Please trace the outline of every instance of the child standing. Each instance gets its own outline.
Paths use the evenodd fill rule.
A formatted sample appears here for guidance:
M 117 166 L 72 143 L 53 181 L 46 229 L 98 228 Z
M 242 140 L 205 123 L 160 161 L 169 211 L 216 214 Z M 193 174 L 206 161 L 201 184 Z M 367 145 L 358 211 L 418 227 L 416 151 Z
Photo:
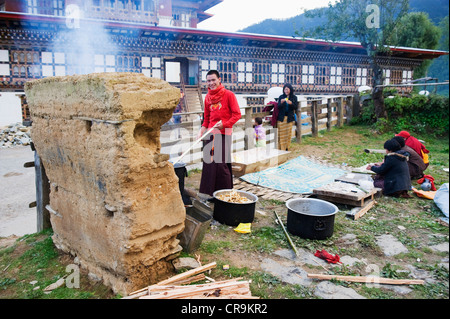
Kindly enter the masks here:
M 255 124 L 254 126 L 256 143 L 255 144 L 256 147 L 264 147 L 266 144 L 266 137 L 265 130 L 262 125 L 262 118 L 258 117 L 256 117 L 255 120 Z

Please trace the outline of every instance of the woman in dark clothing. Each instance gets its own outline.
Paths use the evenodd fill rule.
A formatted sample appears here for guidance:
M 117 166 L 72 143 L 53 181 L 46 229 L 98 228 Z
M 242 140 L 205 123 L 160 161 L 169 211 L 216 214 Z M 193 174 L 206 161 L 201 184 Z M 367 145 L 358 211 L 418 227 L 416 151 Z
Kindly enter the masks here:
M 411 188 L 411 183 L 407 161 L 409 154 L 401 149 L 400 145 L 396 140 L 392 139 L 385 142 L 384 147 L 386 151 L 386 155 L 384 161 L 381 165 L 368 165 L 366 169 L 371 170 L 381 176 L 382 179 L 375 179 L 374 186 L 382 188 L 385 195 L 399 197 L 408 198 L 412 197 L 408 193 Z
M 277 118 L 278 138 L 279 150 L 289 150 L 292 134 L 292 127 L 295 120 L 295 112 L 298 107 L 298 100 L 294 93 L 293 87 L 289 84 L 285 84 L 283 88 L 283 93 L 278 99 L 278 114 Z
M 418 179 L 422 178 L 424 174 L 423 173 L 424 171 L 427 167 L 422 158 L 410 147 L 405 144 L 405 140 L 402 136 L 396 136 L 392 139 L 394 139 L 400 144 L 401 148 L 401 150 L 403 150 L 409 153 L 409 158 L 407 162 L 411 179 Z

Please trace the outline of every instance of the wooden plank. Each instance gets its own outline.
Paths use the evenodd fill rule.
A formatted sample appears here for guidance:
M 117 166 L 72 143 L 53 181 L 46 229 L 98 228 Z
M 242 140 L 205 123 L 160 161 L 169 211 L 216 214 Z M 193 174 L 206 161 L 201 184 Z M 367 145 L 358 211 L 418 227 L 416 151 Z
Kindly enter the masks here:
M 188 298 L 191 296 L 195 296 L 199 297 L 206 293 L 213 293 L 218 289 L 222 295 L 225 289 L 230 287 L 234 288 L 238 288 L 245 287 L 249 285 L 249 281 L 243 281 L 241 282 L 233 282 L 218 284 L 214 283 L 213 285 L 201 286 L 200 287 L 194 286 L 187 286 L 187 288 L 172 290 L 174 291 L 169 291 L 162 293 L 153 295 L 149 295 L 140 297 L 140 299 L 169 299 Z
M 350 214 L 350 215 L 354 221 L 360 218 L 370 210 L 376 203 L 376 201 L 374 200 L 372 200 L 368 203 L 362 208 L 354 214 Z
M 358 186 L 348 184 L 350 183 L 333 182 L 329 184 L 322 187 L 317 188 L 313 190 L 313 193 L 317 195 L 322 195 L 330 197 L 336 197 L 349 200 L 355 201 L 359 201 L 364 199 L 373 195 L 377 192 L 376 188 L 372 189 L 370 192 L 366 193 L 360 187 L 358 190 Z M 350 193 L 350 190 L 355 191 Z
M 214 268 L 216 267 L 216 262 L 213 262 L 206 265 L 190 270 L 172 277 L 158 283 L 158 285 L 165 285 L 173 283 L 181 280 L 198 274 Z
M 151 293 L 159 293 L 164 291 L 168 291 L 178 289 L 189 289 L 193 287 L 202 287 L 209 286 L 217 284 L 221 284 L 225 283 L 236 282 L 243 279 L 242 277 L 237 277 L 239 278 L 235 278 L 228 280 L 218 281 L 202 284 L 200 284 L 192 286 L 183 286 L 177 282 L 177 284 L 175 285 L 168 285 L 164 286 L 158 285 L 149 286 L 148 288 L 148 292 Z
M 206 278 L 205 274 L 202 273 L 195 276 L 193 276 L 189 278 L 184 279 L 174 282 L 174 284 L 179 285 L 186 285 L 192 283 L 198 282 L 203 280 Z
M 262 196 L 263 199 L 272 199 L 274 196 L 273 191 L 271 191 Z
M 268 191 L 268 189 L 263 187 L 259 187 L 258 195 L 256 196 L 261 196 L 265 195 Z
M 347 174 L 340 176 L 333 181 L 338 182 L 343 182 L 352 184 L 359 185 L 359 182 L 364 181 L 369 181 L 368 176 L 371 179 L 370 175 L 365 174 L 361 173 L 347 173 Z
M 37 152 L 33 146 L 34 154 L 35 180 L 36 194 L 37 220 L 37 232 L 41 232 L 45 229 L 51 228 L 50 213 L 46 207 L 50 202 L 49 193 L 50 195 L 50 185 L 49 180 L 46 174 L 45 169 Z
M 317 198 L 327 201 L 342 204 L 353 206 L 358 206 L 362 207 L 364 204 L 365 203 L 361 200 L 357 201 L 358 200 L 350 200 L 348 199 L 331 196 L 321 195 L 317 195 L 316 194 Z
M 201 273 L 216 267 L 216 262 L 213 262 L 206 265 L 190 270 L 172 277 L 158 283 L 155 285 L 169 285 L 173 283 Z M 134 295 L 142 294 L 144 292 L 146 293 L 149 288 L 150 287 L 146 287 L 130 293 L 129 296 L 124 298 L 125 299 L 132 299 Z
M 364 149 L 364 152 L 369 153 L 375 153 L 384 154 L 387 152 L 383 149 Z
M 292 197 L 292 194 L 290 193 L 284 193 L 283 195 L 282 193 L 280 197 L 279 195 L 279 200 L 282 201 L 286 201 Z
M 257 188 L 254 193 L 255 195 L 259 197 L 265 194 L 266 192 L 266 190 L 260 187 L 257 187 Z
M 339 192 L 338 190 L 334 191 L 333 190 L 317 189 L 313 189 L 313 194 L 319 195 L 323 195 L 329 197 L 334 197 L 355 201 L 359 201 L 364 198 L 370 196 L 362 192 L 350 193 Z
M 281 201 L 283 201 L 283 196 L 284 198 L 285 194 L 281 194 L 277 192 L 273 192 L 272 194 L 274 195 L 271 197 L 271 199 Z
M 335 275 L 313 274 L 307 274 L 308 278 L 323 280 L 339 280 L 353 282 L 377 283 L 381 284 L 402 285 L 422 285 L 425 283 L 424 280 L 396 279 L 392 279 L 375 276 L 345 276 Z
M 317 137 L 318 135 L 318 127 L 317 110 L 317 101 L 312 101 L 312 112 L 311 116 L 312 124 L 312 135 L 313 137 Z

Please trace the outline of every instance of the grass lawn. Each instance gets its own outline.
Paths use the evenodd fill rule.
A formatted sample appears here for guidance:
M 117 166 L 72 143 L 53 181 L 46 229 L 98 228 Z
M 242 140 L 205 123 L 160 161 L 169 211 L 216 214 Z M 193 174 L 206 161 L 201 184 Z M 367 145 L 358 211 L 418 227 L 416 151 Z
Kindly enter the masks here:
M 425 285 L 408 286 L 412 291 L 406 294 L 384 287 L 369 287 L 364 283 L 332 282 L 353 289 L 367 299 L 449 299 L 448 272 L 448 253 L 434 250 L 435 245 L 448 243 L 449 229 L 438 221 L 442 214 L 433 201 L 414 196 L 410 199 L 379 197 L 376 206 L 360 219 L 356 221 L 347 218 L 345 212 L 352 208 L 345 205 L 338 205 L 340 212 L 336 215 L 334 235 L 326 240 L 307 240 L 291 236 L 297 248 L 311 253 L 324 249 L 331 253 L 356 258 L 361 261 L 351 266 L 339 265 L 296 265 L 309 273 L 323 273 L 345 275 L 367 275 L 369 265 L 376 265 L 382 276 L 390 278 L 409 278 L 412 272 L 425 272 L 428 279 Z M 257 204 L 257 212 L 251 234 L 241 234 L 233 231 L 233 227 L 218 224 L 209 228 L 199 249 L 191 257 L 199 256 L 203 264 L 214 261 L 219 265 L 208 276 L 217 279 L 226 279 L 232 277 L 243 277 L 251 280 L 252 294 L 261 298 L 282 299 L 317 299 L 314 290 L 319 281 L 309 286 L 285 283 L 282 279 L 263 270 L 261 265 L 266 259 L 282 260 L 273 253 L 290 247 L 280 226 L 275 223 L 274 210 L 286 224 L 287 209 L 284 202 L 260 199 Z M 79 286 L 70 288 L 73 261 L 72 257 L 61 253 L 55 248 L 51 239 L 51 229 L 41 233 L 25 236 L 16 240 L 0 239 L 0 247 L 10 240 L 6 248 L 0 248 L 0 298 L 37 299 L 108 299 L 120 297 L 99 282 L 91 281 L 85 271 L 81 269 Z M 304 137 L 301 144 L 292 143 L 291 158 L 301 155 L 325 161 L 331 164 L 359 167 L 371 162 L 380 162 L 383 158 L 383 154 L 366 154 L 363 149 L 382 149 L 384 143 L 392 134 L 379 135 L 362 126 L 348 126 L 327 132 L 321 132 L 317 138 Z M 425 141 L 430 153 L 430 165 L 426 172 L 434 177 L 437 189 L 449 180 L 449 174 L 442 169 L 449 167 L 449 139 L 423 136 L 415 136 Z M 393 256 L 385 256 L 376 243 L 376 237 L 384 234 L 392 234 L 407 248 L 408 252 Z M 190 171 L 186 181 L 186 187 L 198 190 L 201 171 Z M 44 288 L 62 278 L 67 282 L 47 295 Z M 342 238 L 350 233 L 355 240 L 351 243 Z M 223 269 L 222 265 L 230 265 L 228 270 Z

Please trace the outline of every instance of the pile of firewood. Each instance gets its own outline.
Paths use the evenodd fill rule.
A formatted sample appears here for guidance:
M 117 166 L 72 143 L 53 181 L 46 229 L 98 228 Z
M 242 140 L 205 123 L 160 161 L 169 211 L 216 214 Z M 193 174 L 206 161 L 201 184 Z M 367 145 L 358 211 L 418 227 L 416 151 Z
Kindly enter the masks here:
M 250 281 L 241 281 L 242 277 L 223 281 L 215 281 L 204 274 L 204 272 L 216 267 L 216 263 L 214 262 L 177 275 L 153 285 L 144 288 L 131 293 L 122 299 L 202 299 L 206 298 L 211 299 L 260 299 L 251 295 L 250 286 Z M 194 285 L 188 285 L 205 279 L 210 281 L 209 283 Z

